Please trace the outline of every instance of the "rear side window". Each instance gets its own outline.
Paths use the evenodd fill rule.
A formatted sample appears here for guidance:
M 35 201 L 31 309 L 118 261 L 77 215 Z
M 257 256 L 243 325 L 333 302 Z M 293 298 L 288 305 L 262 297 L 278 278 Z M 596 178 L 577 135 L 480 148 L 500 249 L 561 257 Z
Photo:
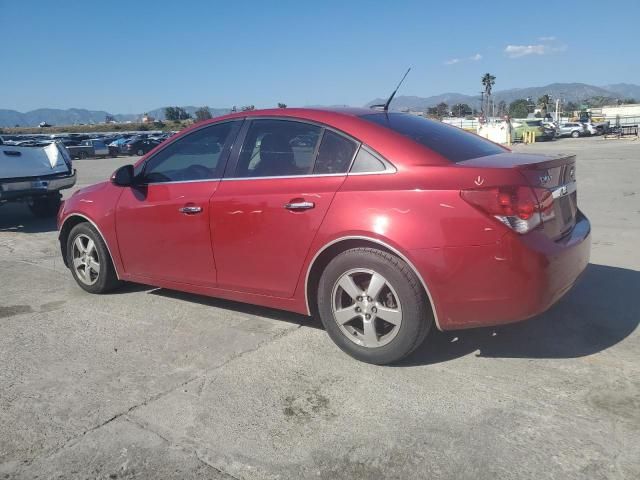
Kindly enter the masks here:
M 459 162 L 473 158 L 481 157 L 495 154 L 504 153 L 504 149 L 489 141 L 458 128 L 450 126 L 440 122 L 409 114 L 395 113 L 373 113 L 361 116 L 361 118 L 392 130 L 426 147 L 453 162 Z
M 235 176 L 240 178 L 255 177 L 272 177 L 305 175 L 311 173 L 313 167 L 316 150 L 322 128 L 317 126 L 300 122 L 284 120 L 252 120 L 240 153 L 236 170 Z
M 383 161 L 364 148 L 360 148 L 351 169 L 351 173 L 370 173 L 381 172 L 387 170 L 387 167 Z
M 324 174 L 345 173 L 349 168 L 357 147 L 356 143 L 336 133 L 325 129 L 319 149 L 313 172 L 315 174 Z

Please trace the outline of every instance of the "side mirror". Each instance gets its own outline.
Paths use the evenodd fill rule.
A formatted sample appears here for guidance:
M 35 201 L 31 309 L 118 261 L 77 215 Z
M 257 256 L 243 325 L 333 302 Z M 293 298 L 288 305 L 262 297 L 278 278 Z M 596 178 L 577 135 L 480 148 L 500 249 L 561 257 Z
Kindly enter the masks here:
M 116 170 L 111 177 L 111 182 L 116 185 L 125 187 L 126 186 L 130 186 L 134 184 L 134 169 L 133 165 L 124 165 Z

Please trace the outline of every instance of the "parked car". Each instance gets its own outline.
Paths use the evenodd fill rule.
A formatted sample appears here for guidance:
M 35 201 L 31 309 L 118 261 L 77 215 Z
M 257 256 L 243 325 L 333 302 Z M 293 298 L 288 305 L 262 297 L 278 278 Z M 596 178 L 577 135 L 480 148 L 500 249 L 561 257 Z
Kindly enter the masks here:
M 81 142 L 77 140 L 70 138 L 69 138 L 60 137 L 55 139 L 56 142 L 61 143 L 67 147 L 80 145 Z
M 514 136 L 513 141 L 515 142 L 522 141 L 525 130 L 526 132 L 533 131 L 535 135 L 536 141 L 547 140 L 552 140 L 555 136 L 555 130 L 547 125 L 543 125 L 543 121 L 538 119 L 524 119 L 522 120 L 513 120 L 512 125 L 514 129 Z
M 587 123 L 583 123 L 584 126 L 588 135 L 598 135 L 602 133 L 595 125 L 589 122 L 585 122 Z
M 72 187 L 76 181 L 76 173 L 72 166 L 71 158 L 62 144 L 52 143 L 43 147 L 36 147 L 9 145 L 0 143 L 0 206 L 8 202 L 26 202 L 33 214 L 39 217 L 54 217 L 58 211 L 61 201 L 61 190 Z
M 558 137 L 569 136 L 576 138 L 587 135 L 587 130 L 585 126 L 581 123 L 575 122 L 568 122 L 564 123 L 561 123 L 558 128 L 556 134 Z
M 83 159 L 96 157 L 100 157 L 104 158 L 110 154 L 109 149 L 102 140 L 94 139 L 82 140 L 79 145 L 71 145 L 67 146 L 67 149 L 72 158 L 77 159 L 75 158 Z
M 142 139 L 138 139 L 124 144 L 124 153 L 131 155 L 136 155 L 141 156 L 147 153 L 157 146 L 160 142 L 154 140 Z
M 117 169 L 110 180 L 82 189 L 65 202 L 58 217 L 59 237 L 64 261 L 79 286 L 90 293 L 105 293 L 126 280 L 319 316 L 330 337 L 347 353 L 368 363 L 385 364 L 397 361 L 418 347 L 433 326 L 443 330 L 503 324 L 531 317 L 548 309 L 570 289 L 590 259 L 590 223 L 578 208 L 574 156 L 519 154 L 457 128 L 409 114 L 362 109 L 324 110 L 290 108 L 236 113 L 197 124 L 172 138 L 134 164 Z M 291 141 L 302 136 L 315 139 L 311 145 L 293 147 Z

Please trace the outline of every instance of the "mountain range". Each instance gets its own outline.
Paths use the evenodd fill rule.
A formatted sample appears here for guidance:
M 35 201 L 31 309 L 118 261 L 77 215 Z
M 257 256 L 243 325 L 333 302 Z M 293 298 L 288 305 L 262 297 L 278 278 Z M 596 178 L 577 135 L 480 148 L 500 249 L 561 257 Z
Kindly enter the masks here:
M 74 108 L 66 109 L 52 109 L 46 108 L 38 109 L 23 113 L 15 110 L 0 109 L 0 127 L 13 127 L 17 125 L 26 127 L 35 126 L 44 121 L 52 125 L 63 125 L 86 124 L 103 123 L 108 115 L 118 122 L 140 121 L 144 113 L 146 113 L 155 119 L 164 120 L 164 107 L 137 114 L 112 114 L 106 111 L 98 110 L 91 110 Z M 230 108 L 210 108 L 210 111 L 213 116 L 217 116 L 225 114 L 229 112 Z M 185 106 L 184 109 L 193 116 L 199 107 L 191 106 Z
M 545 94 L 568 101 L 579 103 L 589 98 L 598 96 L 616 98 L 634 98 L 640 100 L 640 85 L 623 83 L 600 86 L 595 86 L 582 83 L 555 83 L 544 86 L 493 91 L 495 102 L 505 101 L 507 104 L 519 98 L 528 98 L 536 99 Z M 66 125 L 99 123 L 104 122 L 106 117 L 110 116 L 119 122 L 136 121 L 142 117 L 142 113 L 138 114 L 112 114 L 108 112 L 74 108 L 66 109 L 53 109 L 43 108 L 23 113 L 14 110 L 0 109 L 0 127 L 27 126 L 35 126 L 44 121 L 53 125 Z M 460 103 L 466 103 L 473 107 L 478 107 L 480 102 L 480 95 L 469 95 L 458 93 L 443 93 L 438 95 L 426 97 L 412 96 L 398 96 L 394 98 L 390 108 L 394 110 L 405 110 L 422 111 L 439 103 L 444 102 L 451 106 Z M 164 108 L 158 108 L 144 112 L 157 119 L 164 120 Z M 221 115 L 229 112 L 230 108 L 209 108 L 213 116 Z M 366 106 L 383 103 L 387 100 L 379 97 L 369 102 Z M 198 107 L 185 106 L 184 109 L 193 116 Z
M 504 101 L 508 104 L 516 99 L 531 98 L 535 100 L 546 94 L 550 95 L 555 99 L 559 98 L 566 102 L 580 103 L 589 98 L 600 96 L 614 98 L 633 98 L 640 100 L 640 85 L 630 84 L 613 84 L 600 87 L 581 83 L 554 83 L 545 86 L 499 90 L 493 91 L 493 97 L 496 103 Z M 442 94 L 428 97 L 402 96 L 395 97 L 390 107 L 393 110 L 401 110 L 424 111 L 427 107 L 432 107 L 442 102 L 452 106 L 458 103 L 465 103 L 473 107 L 480 107 L 480 94 L 474 95 L 468 95 L 457 93 L 444 93 Z M 387 99 L 377 98 L 368 103 L 367 106 L 384 103 Z

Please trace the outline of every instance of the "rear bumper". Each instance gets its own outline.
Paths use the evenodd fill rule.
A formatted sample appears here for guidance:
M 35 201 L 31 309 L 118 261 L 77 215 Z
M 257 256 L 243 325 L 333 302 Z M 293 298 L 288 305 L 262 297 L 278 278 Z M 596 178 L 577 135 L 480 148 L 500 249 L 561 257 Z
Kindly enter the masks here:
M 57 175 L 4 180 L 0 179 L 0 202 L 21 200 L 28 198 L 46 195 L 65 189 L 70 188 L 75 185 L 77 176 L 75 168 L 71 173 L 64 175 Z
M 580 212 L 576 224 L 570 235 L 557 242 L 551 241 L 540 232 L 533 232 L 524 236 L 508 233 L 499 244 L 470 247 L 459 247 L 412 251 L 411 255 L 429 287 L 435 306 L 440 329 L 448 330 L 485 326 L 493 326 L 515 322 L 538 315 L 549 308 L 571 289 L 589 262 L 591 241 L 589 220 Z

